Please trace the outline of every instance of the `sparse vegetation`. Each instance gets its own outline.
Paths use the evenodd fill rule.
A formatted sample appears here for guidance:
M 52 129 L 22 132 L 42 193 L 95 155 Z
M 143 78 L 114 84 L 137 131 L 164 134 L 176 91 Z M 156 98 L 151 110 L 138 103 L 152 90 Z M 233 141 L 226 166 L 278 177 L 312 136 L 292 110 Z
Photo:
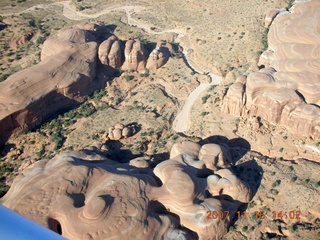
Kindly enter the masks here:
M 281 181 L 280 180 L 278 180 L 276 181 L 272 184 L 273 189 L 274 188 L 280 185 Z
M 293 6 L 294 2 L 294 0 L 288 0 L 288 6 L 285 8 L 288 10 Z
M 294 182 L 298 179 L 297 178 L 295 175 L 294 177 L 292 177 L 290 181 L 293 182 Z
M 43 43 L 44 43 L 45 39 L 45 37 L 41 36 L 37 38 L 36 43 L 39 45 Z
M 4 74 L 0 76 L 0 82 L 4 81 L 5 80 L 9 77 L 9 74 Z
M 135 78 L 133 77 L 135 76 L 130 75 L 126 75 L 124 76 L 125 80 L 129 81 Z
M 274 195 L 278 195 L 279 191 L 275 189 L 272 189 L 271 188 L 270 193 Z
M 209 112 L 202 112 L 200 115 L 203 117 L 209 114 Z
M 206 95 L 201 98 L 202 100 L 202 104 L 205 104 L 209 98 L 210 96 L 211 95 Z

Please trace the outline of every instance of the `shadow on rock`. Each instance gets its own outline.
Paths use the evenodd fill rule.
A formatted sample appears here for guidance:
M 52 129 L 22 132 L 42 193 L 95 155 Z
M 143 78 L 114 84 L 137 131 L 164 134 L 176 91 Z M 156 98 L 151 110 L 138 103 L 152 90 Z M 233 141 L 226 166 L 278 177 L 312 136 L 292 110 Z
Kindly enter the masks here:
M 224 136 L 219 135 L 215 135 L 207 138 L 199 142 L 202 145 L 210 143 L 214 143 L 229 148 L 232 159 L 232 163 L 230 164 L 234 165 L 244 156 L 245 156 L 247 152 L 251 150 L 251 146 L 249 142 L 246 140 L 242 138 L 235 138 L 230 140 Z
M 233 167 L 233 170 L 240 179 L 245 182 L 248 183 L 252 191 L 252 198 L 254 197 L 258 190 L 260 186 L 262 177 L 263 175 L 263 171 L 262 167 L 259 166 L 255 160 L 250 160 L 245 162 L 244 162 L 237 165 Z
M 260 186 L 263 173 L 263 169 L 259 166 L 255 160 L 244 161 L 248 156 L 246 157 L 247 153 L 252 149 L 248 141 L 242 138 L 235 138 L 230 140 L 224 136 L 216 135 L 217 136 L 212 136 L 202 140 L 200 143 L 201 145 L 210 143 L 214 143 L 223 146 L 228 147 L 230 152 L 232 161 L 231 165 L 232 165 L 231 169 L 241 180 L 245 182 L 250 186 L 252 193 L 252 198 L 254 197 L 258 190 Z M 242 210 L 246 210 L 246 204 Z

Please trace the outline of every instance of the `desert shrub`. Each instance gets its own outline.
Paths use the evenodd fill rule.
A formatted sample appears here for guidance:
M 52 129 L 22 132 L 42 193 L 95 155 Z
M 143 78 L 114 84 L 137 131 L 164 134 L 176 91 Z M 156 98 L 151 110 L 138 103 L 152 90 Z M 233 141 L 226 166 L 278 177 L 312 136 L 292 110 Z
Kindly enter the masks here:
M 272 184 L 272 186 L 273 188 L 279 186 L 281 182 L 282 181 L 278 180 L 276 181 Z
M 290 181 L 293 182 L 294 182 L 298 179 L 297 178 L 295 175 L 294 177 L 292 177 Z
M 101 91 L 95 91 L 93 95 L 93 98 L 97 100 L 101 100 L 102 97 L 106 95 L 106 93 L 104 89 L 99 90 Z
M 209 114 L 209 112 L 202 112 L 200 115 L 203 117 Z
M 145 72 L 140 74 L 140 77 L 148 77 L 150 74 L 148 69 L 146 69 Z
M 296 227 L 294 225 L 290 227 L 290 232 L 293 233 L 296 231 Z
M 263 51 L 267 50 L 268 46 L 268 34 L 269 30 L 267 27 L 264 31 L 262 38 Z
M 202 100 L 202 104 L 205 104 L 210 96 L 211 95 L 206 95 L 201 98 Z
M 41 36 L 39 36 L 36 41 L 36 44 L 40 45 L 41 44 L 45 41 L 45 37 Z
M 133 79 L 135 77 L 130 75 L 126 75 L 124 76 L 125 80 L 129 81 Z
M 13 55 L 15 53 L 11 52 L 9 52 L 5 55 L 8 57 Z
M 274 195 L 278 195 L 279 191 L 275 189 L 272 189 L 271 188 L 270 193 Z
M 288 10 L 293 6 L 294 0 L 289 0 L 288 2 L 288 6 L 285 8 Z
M 4 74 L 0 76 L 0 82 L 4 81 L 5 80 L 9 77 L 9 74 Z

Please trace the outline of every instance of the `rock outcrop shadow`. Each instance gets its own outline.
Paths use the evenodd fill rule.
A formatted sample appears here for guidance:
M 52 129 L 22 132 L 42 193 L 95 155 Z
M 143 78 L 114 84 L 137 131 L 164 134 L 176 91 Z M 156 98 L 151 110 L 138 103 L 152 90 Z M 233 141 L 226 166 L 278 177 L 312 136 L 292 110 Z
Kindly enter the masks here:
M 230 140 L 224 136 L 216 135 L 217 136 L 212 136 L 202 140 L 200 143 L 201 145 L 211 143 L 218 144 L 224 146 L 228 148 L 230 153 L 232 162 L 230 162 L 231 166 L 230 170 L 240 179 L 245 182 L 250 186 L 252 197 L 253 198 L 257 192 L 261 184 L 261 180 L 263 175 L 263 170 L 251 156 L 245 156 L 251 149 L 250 143 L 246 140 L 242 138 L 235 138 Z M 244 204 L 239 207 L 239 210 L 242 212 L 247 209 L 247 204 Z M 252 160 L 242 162 L 241 160 L 246 157 L 246 158 L 250 157 Z M 237 218 L 234 218 L 230 225 L 233 225 L 237 220 Z
M 122 149 L 123 144 L 120 141 L 110 140 L 105 143 L 105 144 L 108 149 L 108 151 L 105 155 L 109 158 L 115 161 L 122 163 L 128 162 L 132 159 L 143 156 L 141 155 L 143 154 L 133 154 L 131 150 L 127 149 Z
M 237 165 L 233 167 L 233 169 L 237 176 L 238 177 L 243 181 L 247 182 L 250 186 L 252 193 L 252 197 L 254 197 L 258 190 L 261 184 L 261 180 L 263 175 L 263 169 L 259 166 L 255 160 L 251 160 L 244 162 Z
M 218 135 L 214 135 L 216 136 L 211 136 L 199 142 L 200 145 L 211 143 L 218 144 L 227 148 L 229 151 L 231 155 L 231 165 L 234 166 L 242 157 L 246 155 L 247 152 L 251 150 L 251 146 L 249 142 L 246 140 L 240 137 L 231 139 L 230 140 L 224 136 Z

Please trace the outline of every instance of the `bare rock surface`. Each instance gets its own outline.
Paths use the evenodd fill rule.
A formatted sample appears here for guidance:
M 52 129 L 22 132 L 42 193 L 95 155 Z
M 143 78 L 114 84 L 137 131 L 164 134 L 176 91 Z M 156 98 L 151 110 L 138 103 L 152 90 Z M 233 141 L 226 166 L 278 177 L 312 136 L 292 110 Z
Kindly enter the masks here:
M 103 64 L 117 69 L 121 67 L 122 63 L 122 56 L 121 58 L 122 51 L 120 41 L 113 35 L 106 40 L 101 43 L 99 47 L 98 53 L 99 59 L 101 62 Z
M 1 199 L 0 203 L 41 224 L 57 232 L 61 231 L 63 236 L 70 239 L 104 239 L 108 238 L 121 239 L 219 239 L 226 234 L 229 224 L 240 205 L 249 202 L 251 198 L 251 191 L 247 184 L 238 179 L 229 169 L 223 168 L 215 172 L 204 173 L 209 170 L 206 166 L 222 167 L 220 163 L 214 160 L 215 156 L 219 156 L 221 150 L 218 145 L 207 144 L 203 146 L 190 142 L 184 142 L 175 144 L 171 153 L 172 158 L 161 162 L 151 169 L 147 160 L 143 158 L 137 158 L 125 163 L 119 163 L 108 159 L 93 150 L 83 150 L 60 154 L 49 160 L 42 160 L 31 165 L 22 172 L 15 180 L 8 193 Z M 219 219 L 210 217 L 213 211 L 229 211 L 229 215 Z M 215 155 L 210 161 L 208 155 Z M 221 162 L 226 160 L 220 154 Z M 214 148 L 219 151 L 209 151 Z M 224 196 L 229 196 L 228 200 Z
M 44 43 L 42 54 L 42 61 L 36 65 L 12 75 L 5 81 L 0 83 L 0 133 L 2 140 L 13 133 L 20 133 L 35 127 L 49 116 L 58 111 L 75 105 L 75 103 L 83 101 L 84 97 L 92 92 L 99 84 L 93 81 L 96 74 L 96 63 L 97 43 L 93 41 L 95 37 L 89 33 L 77 27 L 71 27 L 61 30 L 57 36 L 49 39 Z
M 320 67 L 319 62 L 320 56 L 319 52 L 320 34 L 319 29 L 320 5 L 320 1 L 311 1 L 297 4 L 288 12 L 286 11 L 279 13 L 270 26 L 268 37 L 269 48 L 262 54 L 259 63 L 261 69 L 249 74 L 245 82 L 237 81 L 230 87 L 223 100 L 222 107 L 223 112 L 239 116 L 260 117 L 275 125 L 280 125 L 284 126 L 293 132 L 316 140 L 320 140 Z M 275 15 L 277 11 L 271 14 L 272 16 L 267 15 L 267 20 Z
M 123 70 L 129 70 L 144 71 L 146 66 L 147 57 L 147 53 L 142 43 L 138 40 L 131 39 L 126 42 L 125 47 L 124 53 L 125 57 L 125 61 L 122 67 Z
M 167 47 L 162 46 L 162 45 L 161 41 L 160 43 L 157 43 L 156 47 L 150 54 L 146 64 L 146 68 L 150 70 L 155 70 L 161 67 L 166 64 L 166 63 L 169 59 L 170 55 L 170 53 Z

